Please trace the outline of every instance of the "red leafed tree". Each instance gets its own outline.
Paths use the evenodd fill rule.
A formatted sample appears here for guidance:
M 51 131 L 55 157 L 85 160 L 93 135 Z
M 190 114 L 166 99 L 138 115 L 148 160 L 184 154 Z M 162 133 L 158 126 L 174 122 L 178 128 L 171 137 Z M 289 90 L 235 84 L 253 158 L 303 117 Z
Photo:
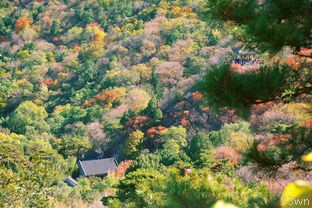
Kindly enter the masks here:
M 147 138 L 154 138 L 158 135 L 159 135 L 163 132 L 167 130 L 167 128 L 162 126 L 156 126 L 158 127 L 153 127 L 147 130 L 146 132 Z
M 309 119 L 303 122 L 300 122 L 299 124 L 306 127 L 306 128 L 311 129 L 312 127 L 312 119 Z
M 217 161 L 220 160 L 227 159 L 229 160 L 231 164 L 237 164 L 239 161 L 240 157 L 241 157 L 239 153 L 238 153 L 234 150 L 230 148 L 225 146 L 220 146 L 222 147 L 217 148 L 212 151 L 212 155 Z
M 195 100 L 202 100 L 203 98 L 203 94 L 199 92 L 196 92 L 192 93 L 192 98 Z
M 126 125 L 125 125 L 128 131 L 128 132 L 132 132 L 136 130 L 141 130 L 145 128 L 149 125 L 150 125 L 151 119 L 145 116 L 136 116 L 126 123 Z
M 127 170 L 131 165 L 134 162 L 131 160 L 127 160 L 123 161 L 120 163 L 119 164 L 115 171 L 115 173 L 116 175 L 121 177 L 125 176 L 125 174 Z
M 53 79 L 48 77 L 49 78 L 46 78 L 41 82 L 49 86 L 50 85 L 53 83 Z
M 303 56 L 312 57 L 312 49 L 310 48 L 311 49 L 307 48 L 301 48 L 299 52 L 298 51 L 298 55 Z

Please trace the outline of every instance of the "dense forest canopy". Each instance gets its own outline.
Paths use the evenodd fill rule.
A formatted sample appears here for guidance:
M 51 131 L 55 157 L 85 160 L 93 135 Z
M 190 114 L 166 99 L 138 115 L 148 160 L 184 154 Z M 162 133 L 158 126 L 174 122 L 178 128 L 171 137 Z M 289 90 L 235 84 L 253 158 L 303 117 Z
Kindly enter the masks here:
M 268 1 L 242 0 L 177 0 L 173 1 L 107 0 L 25 0 L 17 1 L 1 0 L 0 8 L 0 208 L 45 208 L 156 207 L 180 208 L 187 207 L 239 208 L 296 207 L 297 203 L 312 203 L 311 173 L 312 149 L 312 44 L 311 40 L 312 16 L 312 4 L 310 0 L 272 0 Z M 79 161 L 114 157 L 119 165 L 105 176 L 82 177 Z M 65 183 L 65 178 L 74 181 L 74 185 Z

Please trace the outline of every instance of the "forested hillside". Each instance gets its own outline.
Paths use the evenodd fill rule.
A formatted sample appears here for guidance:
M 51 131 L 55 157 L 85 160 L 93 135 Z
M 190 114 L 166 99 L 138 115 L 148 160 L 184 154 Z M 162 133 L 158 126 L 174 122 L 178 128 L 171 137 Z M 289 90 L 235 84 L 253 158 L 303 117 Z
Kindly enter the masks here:
M 103 0 L 1 0 L 0 5 L 0 208 L 85 208 L 118 207 L 215 208 L 258 208 L 293 207 L 294 200 L 301 199 L 312 204 L 312 165 L 312 116 L 312 4 L 310 0 L 177 0 L 171 1 Z M 117 169 L 104 177 L 82 177 L 79 171 L 78 161 L 114 157 L 119 162 Z M 79 183 L 72 187 L 63 181 L 70 176 Z M 310 207 L 303 204 L 297 207 Z

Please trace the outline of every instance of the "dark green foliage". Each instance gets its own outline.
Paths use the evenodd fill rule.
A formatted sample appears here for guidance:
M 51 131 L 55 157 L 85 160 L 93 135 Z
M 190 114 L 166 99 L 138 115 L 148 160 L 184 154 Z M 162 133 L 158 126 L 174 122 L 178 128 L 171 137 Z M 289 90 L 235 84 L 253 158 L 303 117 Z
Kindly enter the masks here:
M 254 10 L 257 5 L 255 0 L 241 0 L 243 1 L 237 0 L 233 0 L 229 1 L 225 0 L 211 0 L 207 1 L 207 7 L 209 8 L 209 12 L 208 14 L 212 15 L 214 17 L 231 20 L 241 21 L 243 22 L 255 16 L 254 11 Z
M 100 120 L 103 115 L 105 111 L 104 110 L 101 106 L 95 105 L 87 109 L 87 112 L 85 118 L 83 119 L 84 123 L 90 123 L 95 121 Z
M 70 156 L 76 156 L 78 160 L 82 155 L 83 153 L 87 152 L 91 149 L 92 145 L 88 138 L 82 137 L 78 135 L 64 135 L 62 138 L 62 140 L 59 146 L 59 152 L 66 158 Z
M 163 116 L 163 114 L 161 110 L 157 105 L 157 100 L 154 98 L 152 98 L 149 102 L 148 106 L 142 111 L 142 114 L 147 116 L 151 118 L 153 118 L 153 122 L 155 123 L 159 122 L 162 118 Z
M 11 17 L 3 17 L 5 18 L 1 18 L 0 21 L 0 34 L 1 36 L 5 36 L 7 35 L 7 31 L 11 29 L 13 25 L 12 22 L 7 19 Z M 11 23 L 12 25 L 10 25 Z
M 179 163 L 180 162 L 189 163 L 190 161 L 190 159 L 186 154 L 179 146 L 177 142 L 173 140 L 167 140 L 163 145 L 162 150 L 161 148 L 157 154 L 159 154 L 161 159 L 161 163 L 167 166 L 168 166 Z
M 241 24 L 245 27 L 246 35 L 261 46 L 265 46 L 275 50 L 281 49 L 282 46 L 289 45 L 298 49 L 302 46 L 306 46 L 312 43 L 311 42 L 312 14 L 312 6 L 310 1 L 304 0 L 292 1 L 294 0 L 283 0 L 265 1 L 260 5 L 259 1 L 253 0 L 233 0 L 229 1 L 225 0 L 208 0 L 206 6 L 210 8 L 208 13 L 214 17 L 220 18 L 224 20 L 230 20 L 234 21 L 238 24 Z
M 182 101 L 184 97 L 184 92 L 182 90 L 178 90 L 175 94 L 174 99 L 175 103 L 176 101 L 177 103 Z
M 24 50 L 30 50 L 28 51 L 33 50 L 34 50 L 35 46 L 33 42 L 31 41 L 28 42 L 27 41 L 23 49 Z
M 163 93 L 163 90 L 160 83 L 158 78 L 156 74 L 155 76 L 154 72 L 152 75 L 152 79 L 151 82 L 154 88 L 156 98 L 158 98 L 158 99 L 162 97 Z
M 94 16 L 93 12 L 91 8 L 87 8 L 82 6 L 78 6 L 75 10 L 75 16 L 77 17 L 78 21 L 85 23 L 83 24 L 88 24 L 96 21 L 94 21 Z
M 194 162 L 195 161 L 200 160 L 201 155 L 203 152 L 211 150 L 213 147 L 213 146 L 208 135 L 201 133 L 197 133 L 192 139 L 189 148 L 189 152 L 190 156 Z
M 231 70 L 229 65 L 225 64 L 220 67 L 213 67 L 212 69 L 208 70 L 202 82 L 198 85 L 200 90 L 207 96 L 207 101 L 210 103 L 215 104 L 221 107 L 228 106 L 234 108 L 248 108 L 252 104 L 259 102 L 265 102 L 278 99 L 281 95 L 283 91 L 287 86 L 285 82 L 289 72 L 290 68 L 285 66 L 263 67 L 258 71 L 243 73 L 238 73 Z
M 154 99 L 152 98 L 149 102 L 147 107 L 142 111 L 143 114 L 147 116 L 153 117 L 153 115 L 157 107 L 156 99 Z
M 186 59 L 186 65 L 185 63 L 186 70 L 185 68 L 184 75 L 185 77 L 189 77 L 196 74 L 199 74 L 201 70 L 201 66 L 202 67 L 200 63 L 199 64 L 195 57 L 191 56 Z
M 34 4 L 32 10 L 33 8 L 32 12 L 32 16 L 34 20 L 38 20 L 38 16 L 45 11 L 45 7 L 43 5 L 39 4 Z
M 143 20 L 144 21 L 148 21 L 154 18 L 157 12 L 157 9 L 155 8 L 151 8 L 143 10 L 138 13 L 138 18 Z
M 159 155 L 155 154 L 145 154 L 141 153 L 136 159 L 132 165 L 128 170 L 129 171 L 134 171 L 138 169 L 151 169 L 161 171 L 161 170 L 165 170 L 165 166 L 162 164 L 161 163 L 161 159 Z
M 124 125 L 129 121 L 131 121 L 129 120 L 135 116 L 135 112 L 133 110 L 129 110 L 125 112 L 123 116 L 122 116 L 120 120 L 120 124 Z
M 61 27 L 61 22 L 60 20 L 57 20 L 53 21 L 50 32 L 50 34 L 54 36 L 58 35 L 59 31 Z
M 126 175 L 125 179 L 122 180 L 118 186 L 119 192 L 116 194 L 121 201 L 126 202 L 126 201 L 134 203 L 136 207 L 145 207 L 149 204 L 158 202 L 156 201 L 161 199 L 161 193 L 159 192 L 163 185 L 164 176 L 156 170 L 150 169 L 138 169 L 137 171 L 131 172 Z M 150 202 L 146 201 L 146 196 L 151 196 Z M 144 194 L 139 193 L 141 189 Z
M 183 38 L 184 34 L 183 27 L 178 27 L 176 28 L 170 32 L 168 32 L 170 33 L 166 35 L 166 45 L 171 45 L 178 40 Z

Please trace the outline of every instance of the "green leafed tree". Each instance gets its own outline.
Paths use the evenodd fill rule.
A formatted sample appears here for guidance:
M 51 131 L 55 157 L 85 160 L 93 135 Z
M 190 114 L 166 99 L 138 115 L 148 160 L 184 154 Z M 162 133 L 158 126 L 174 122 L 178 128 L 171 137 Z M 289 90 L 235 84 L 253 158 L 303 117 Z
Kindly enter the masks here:
M 162 138 L 163 136 L 163 141 L 174 140 L 179 146 L 179 148 L 185 148 L 187 145 L 186 136 L 187 136 L 185 127 L 179 126 L 177 127 L 173 126 L 168 129 L 168 130 L 163 133 Z
M 244 108 L 248 107 L 252 104 L 260 103 L 275 100 L 281 97 L 283 92 L 288 86 L 286 82 L 289 72 L 289 68 L 282 66 L 266 67 L 262 68 L 258 71 L 247 73 L 238 73 L 231 71 L 230 66 L 226 64 L 219 67 L 215 67 L 210 70 L 208 70 L 203 80 L 198 86 L 207 97 L 207 101 L 220 107 L 228 106 L 234 108 Z
M 189 147 L 189 151 L 190 155 L 193 160 L 200 160 L 200 157 L 203 152 L 211 150 L 214 147 L 209 139 L 208 135 L 202 134 L 204 133 L 198 133 L 200 134 L 196 134 L 192 139 Z
M 4 94 L 0 92 L 0 108 L 2 108 L 6 106 L 5 99 L 5 98 Z
M 22 103 L 21 103 L 13 113 L 8 123 L 11 130 L 12 130 L 17 133 L 22 134 L 27 134 L 28 131 L 34 132 L 39 134 L 45 132 L 49 131 L 49 127 L 47 123 L 46 124 L 46 119 L 48 115 L 44 107 L 40 106 L 37 105 L 30 101 L 26 101 Z
M 15 134 L 6 135 L 0 132 L 0 167 L 1 177 L 0 190 L 1 188 L 0 197 L 0 207 L 5 207 L 9 208 L 18 207 L 35 207 L 42 208 L 49 207 L 50 200 L 47 194 L 47 190 L 52 186 L 59 183 L 65 177 L 66 167 L 65 162 L 62 156 L 52 149 L 48 142 L 43 140 L 35 141 L 27 139 L 23 136 Z
M 161 205 L 163 202 L 163 194 L 160 189 L 163 187 L 165 179 L 163 175 L 156 170 L 150 169 L 139 169 L 126 175 L 126 177 L 122 180 L 118 186 L 119 191 L 116 196 L 123 202 L 127 203 L 132 204 L 132 207 L 147 207 L 154 204 L 157 205 Z M 159 207 L 161 206 L 156 206 Z
M 64 157 L 75 156 L 78 158 L 82 156 L 82 154 L 88 151 L 92 148 L 92 144 L 87 137 L 79 137 L 75 135 L 68 134 L 63 136 L 60 144 L 59 149 L 60 152 Z
M 135 156 L 140 150 L 144 137 L 144 133 L 139 130 L 137 130 L 131 134 L 130 135 L 126 142 L 126 146 L 125 153 L 131 157 Z

